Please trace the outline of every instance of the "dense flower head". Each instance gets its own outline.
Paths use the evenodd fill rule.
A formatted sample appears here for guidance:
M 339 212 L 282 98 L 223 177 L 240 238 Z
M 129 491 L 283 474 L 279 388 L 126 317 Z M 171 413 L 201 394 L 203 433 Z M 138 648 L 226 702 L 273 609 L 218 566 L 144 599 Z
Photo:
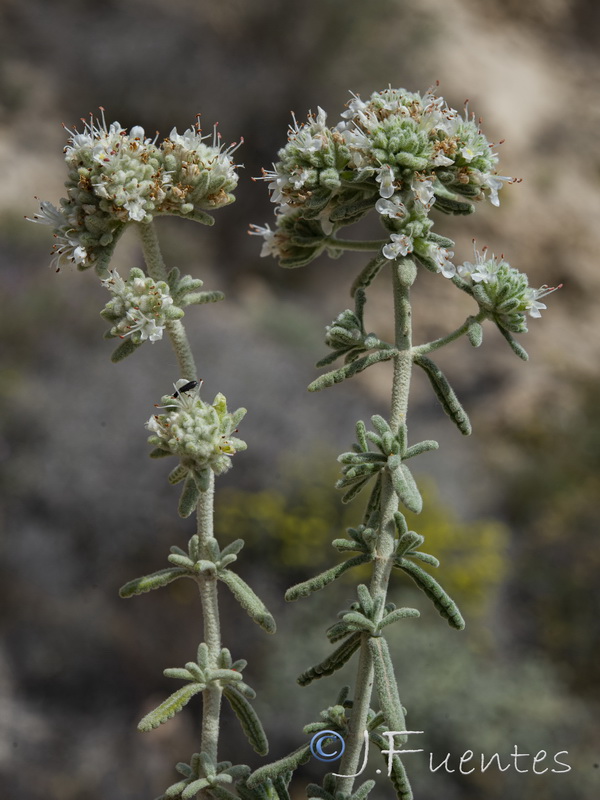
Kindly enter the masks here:
M 546 307 L 540 300 L 560 287 L 543 286 L 539 288 L 530 287 L 527 275 L 512 267 L 503 257 L 497 258 L 488 252 L 486 247 L 480 252 L 474 249 L 474 262 L 465 262 L 457 268 L 458 275 L 470 285 L 472 293 L 482 310 L 499 325 L 506 330 L 515 333 L 527 332 L 527 314 L 534 318 L 539 318 Z
M 138 268 L 133 268 L 125 281 L 116 270 L 112 270 L 109 277 L 103 280 L 102 284 L 113 296 L 101 313 L 104 319 L 113 324 L 107 336 L 123 338 L 129 336 L 136 345 L 146 340 L 153 342 L 161 339 L 167 320 L 180 319 L 184 314 L 183 310 L 174 305 L 168 284 L 162 281 L 155 281 Z
M 59 267 L 66 262 L 75 263 L 80 270 L 95 266 L 100 272 L 105 268 L 115 243 L 125 225 L 132 222 L 149 223 L 155 215 L 170 214 L 190 217 L 206 221 L 205 211 L 218 208 L 233 201 L 232 193 L 237 184 L 236 166 L 231 158 L 236 146 L 223 150 L 216 130 L 209 145 L 197 124 L 181 134 L 174 128 L 166 139 L 159 144 L 146 136 L 143 128 L 135 126 L 128 131 L 117 122 L 107 124 L 102 111 L 101 118 L 84 121 L 84 132 L 70 131 L 70 138 L 65 150 L 65 159 L 68 168 L 67 197 L 62 199 L 60 209 L 45 201 L 40 204 L 40 212 L 32 220 L 52 227 L 55 235 L 54 262 Z
M 421 94 L 390 88 L 374 93 L 367 102 L 354 95 L 334 128 L 327 125 L 327 114 L 320 108 L 303 124 L 293 123 L 289 131 L 288 142 L 279 152 L 272 170 L 263 171 L 263 179 L 268 181 L 272 201 L 277 204 L 277 230 L 256 228 L 254 232 L 264 236 L 266 244 L 260 255 L 274 255 L 289 260 L 289 250 L 282 247 L 278 231 L 285 228 L 289 214 L 312 221 L 319 226 L 321 238 L 326 238 L 342 226 L 351 224 L 375 207 L 391 238 L 382 255 L 392 260 L 425 246 L 432 223 L 428 218 L 432 207 L 447 213 L 470 213 L 473 201 L 486 199 L 498 206 L 498 192 L 504 182 L 513 180 L 496 174 L 498 156 L 467 109 L 462 116 L 431 91 Z M 294 255 L 284 266 L 299 266 L 311 260 L 321 251 L 314 248 L 309 258 Z M 420 221 L 420 230 L 412 230 L 415 220 Z M 298 240 L 292 243 L 301 248 L 305 244 Z M 415 237 L 424 240 L 415 246 Z
M 209 469 L 216 474 L 221 474 L 230 468 L 232 456 L 238 451 L 246 449 L 246 443 L 234 436 L 238 425 L 247 411 L 242 408 L 232 413 L 228 413 L 225 397 L 219 393 L 211 405 L 205 402 L 200 398 L 198 383 L 181 379 L 175 383 L 175 394 L 162 396 L 159 407 L 161 413 L 152 416 L 145 425 L 152 435 L 147 440 L 166 455 L 170 454 L 179 456 L 184 467 L 197 473 Z

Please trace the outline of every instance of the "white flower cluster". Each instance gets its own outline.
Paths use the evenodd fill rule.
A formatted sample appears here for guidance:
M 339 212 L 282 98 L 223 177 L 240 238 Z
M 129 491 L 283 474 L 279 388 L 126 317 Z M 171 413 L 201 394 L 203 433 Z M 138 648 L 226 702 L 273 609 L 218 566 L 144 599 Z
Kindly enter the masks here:
M 473 295 L 483 310 L 503 328 L 514 333 L 527 332 L 526 313 L 533 318 L 539 318 L 542 311 L 548 307 L 540 299 L 562 287 L 549 287 L 545 285 L 539 288 L 529 287 L 527 275 L 514 268 L 503 258 L 497 258 L 485 248 L 480 252 L 474 247 L 474 262 L 465 262 L 457 268 L 458 275 L 470 285 Z
M 129 132 L 117 122 L 107 125 L 103 113 L 100 120 L 92 118 L 86 122 L 82 133 L 68 131 L 71 137 L 65 151 L 65 158 L 69 171 L 66 183 L 67 197 L 62 199 L 60 209 L 45 201 L 40 204 L 40 212 L 32 220 L 54 228 L 56 239 L 53 262 L 59 267 L 66 262 L 75 263 L 81 270 L 93 266 L 104 268 L 117 239 L 125 225 L 132 222 L 149 223 L 156 214 L 172 214 L 207 220 L 204 211 L 218 208 L 233 201 L 232 193 L 238 180 L 232 155 L 237 146 L 233 145 L 223 151 L 215 131 L 210 146 L 197 125 L 179 135 L 175 128 L 161 144 L 146 137 L 144 129 L 136 125 Z
M 504 182 L 513 180 L 496 174 L 497 156 L 467 110 L 462 116 L 429 90 L 423 95 L 390 88 L 373 94 L 367 102 L 354 95 L 336 127 L 328 127 L 326 114 L 321 108 L 301 126 L 296 122 L 290 127 L 288 142 L 279 152 L 279 160 L 270 171 L 263 171 L 263 179 L 268 181 L 272 200 L 276 205 L 277 228 L 273 231 L 269 226 L 254 226 L 251 232 L 265 239 L 261 254 L 278 256 L 283 266 L 301 266 L 316 257 L 325 245 L 319 243 L 339 228 L 354 222 L 375 207 L 391 239 L 383 248 L 383 256 L 391 260 L 410 253 L 423 254 L 448 278 L 456 274 L 449 251 L 428 236 L 432 225 L 429 214 L 433 206 L 446 213 L 469 213 L 473 201 L 487 198 L 498 206 L 498 192 Z
M 147 440 L 165 454 L 178 455 L 182 460 L 182 464 L 192 470 L 201 471 L 208 468 L 220 475 L 231 467 L 230 459 L 237 451 L 246 450 L 246 443 L 232 435 L 246 412 L 243 408 L 228 414 L 225 397 L 221 394 L 217 395 L 212 405 L 204 402 L 199 395 L 199 387 L 194 381 L 191 389 L 185 390 L 191 383 L 181 378 L 175 385 L 175 394 L 164 396 L 161 401 L 163 413 L 152 416 L 145 425 L 152 434 Z
M 102 285 L 112 293 L 113 297 L 106 305 L 101 314 L 108 322 L 113 324 L 107 336 L 123 338 L 129 336 L 136 345 L 146 340 L 153 342 L 161 340 L 167 320 L 180 319 L 184 314 L 183 310 L 174 305 L 167 283 L 162 281 L 156 282 L 145 274 L 141 269 L 134 268 L 130 272 L 128 279 L 124 280 L 116 270 L 111 271 L 110 276 L 102 281 Z

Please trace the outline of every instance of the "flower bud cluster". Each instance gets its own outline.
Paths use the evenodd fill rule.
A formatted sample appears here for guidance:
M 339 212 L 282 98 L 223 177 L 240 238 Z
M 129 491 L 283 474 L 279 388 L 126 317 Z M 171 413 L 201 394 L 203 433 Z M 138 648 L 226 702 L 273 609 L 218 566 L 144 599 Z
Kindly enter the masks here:
M 218 475 L 228 470 L 231 465 L 230 458 L 238 451 L 246 449 L 246 443 L 233 436 L 239 423 L 246 413 L 245 409 L 241 408 L 232 413 L 227 412 L 226 398 L 219 393 L 211 405 L 202 401 L 199 395 L 199 387 L 195 386 L 187 391 L 178 391 L 190 383 L 182 379 L 175 384 L 175 395 L 167 395 L 161 398 L 163 413 L 152 416 L 145 425 L 152 435 L 147 440 L 161 451 L 155 455 L 175 455 L 180 457 L 182 466 L 192 471 L 200 472 L 209 469 Z
M 102 280 L 102 285 L 110 291 L 113 296 L 101 313 L 102 317 L 113 324 L 106 337 L 110 338 L 130 336 L 133 343 L 140 344 L 147 339 L 153 342 L 162 339 L 164 329 L 167 321 L 181 318 L 184 314 L 182 309 L 174 305 L 168 284 L 162 281 L 155 282 L 140 269 L 135 268 L 130 271 L 127 281 L 123 279 L 116 270 L 111 271 L 109 278 Z
M 527 275 L 514 268 L 502 257 L 496 258 L 493 254 L 488 255 L 486 247 L 480 252 L 476 250 L 474 263 L 466 262 L 457 268 L 460 277 L 465 280 L 470 291 L 482 310 L 501 327 L 513 333 L 522 333 L 527 331 L 526 315 L 536 318 L 541 317 L 541 311 L 548 307 L 539 300 L 560 287 L 549 287 L 545 285 L 536 289 L 529 286 Z
M 289 131 L 288 143 L 278 152 L 279 160 L 270 171 L 263 171 L 263 179 L 269 182 L 272 201 L 276 203 L 277 229 L 255 226 L 252 232 L 265 238 L 261 255 L 275 255 L 283 266 L 300 266 L 315 258 L 325 245 L 317 246 L 314 230 L 312 242 L 307 242 L 298 229 L 300 220 L 310 221 L 324 240 L 340 227 L 352 223 L 375 207 L 391 241 L 383 248 L 383 255 L 390 260 L 417 250 L 436 250 L 437 244 L 428 236 L 432 225 L 429 214 L 433 206 L 447 213 L 470 213 L 473 201 L 486 198 L 498 206 L 498 192 L 504 181 L 512 180 L 496 174 L 497 155 L 468 112 L 462 116 L 429 90 L 423 95 L 390 88 L 373 93 L 367 102 L 354 95 L 336 127 L 327 127 L 327 115 L 321 108 L 301 126 L 295 120 Z M 432 262 L 446 266 L 446 253 L 429 252 Z M 450 278 L 456 270 L 438 269 Z
M 131 222 L 150 223 L 155 215 L 168 214 L 191 217 L 205 222 L 210 220 L 204 212 L 226 205 L 234 200 L 232 193 L 237 184 L 236 166 L 231 158 L 236 146 L 222 150 L 216 131 L 209 146 L 197 124 L 179 135 L 175 127 L 162 143 L 146 138 L 144 128 L 136 126 L 127 131 L 117 121 L 107 126 L 103 113 L 101 119 L 84 122 L 84 132 L 74 131 L 64 152 L 68 169 L 67 197 L 62 199 L 60 209 L 45 201 L 40 204 L 40 212 L 32 220 L 52 227 L 56 238 L 54 249 L 54 263 L 59 267 L 66 262 L 75 263 L 80 270 L 95 266 L 101 270 L 105 268 L 115 243 L 124 226 Z

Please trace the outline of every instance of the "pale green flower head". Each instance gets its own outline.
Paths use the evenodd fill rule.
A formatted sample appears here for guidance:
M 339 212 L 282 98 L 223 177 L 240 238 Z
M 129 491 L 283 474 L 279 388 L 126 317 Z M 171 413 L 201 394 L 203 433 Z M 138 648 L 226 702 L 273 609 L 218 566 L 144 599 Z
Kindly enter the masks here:
M 102 285 L 114 295 L 101 313 L 102 317 L 113 325 L 105 338 L 121 338 L 130 337 L 133 343 L 140 344 L 147 340 L 154 342 L 162 339 L 167 320 L 180 319 L 184 314 L 183 310 L 174 305 L 168 284 L 162 281 L 155 281 L 138 268 L 132 268 L 126 281 L 113 269 L 109 278 L 103 280 Z
M 169 214 L 187 217 L 211 225 L 213 219 L 205 212 L 231 203 L 237 182 L 236 166 L 231 158 L 236 146 L 223 150 L 218 135 L 214 132 L 211 144 L 207 144 L 197 124 L 180 135 L 174 128 L 169 137 L 157 145 L 157 138 L 147 138 L 143 128 L 135 125 L 129 132 L 117 122 L 107 124 L 102 110 L 101 118 L 84 122 L 84 132 L 68 131 L 70 138 L 65 149 L 65 159 L 69 171 L 66 183 L 67 197 L 60 200 L 60 209 L 45 201 L 41 202 L 40 211 L 32 221 L 52 226 L 55 238 L 53 263 L 59 268 L 66 263 L 72 263 L 82 270 L 94 266 L 103 278 L 115 244 L 126 225 L 133 222 L 147 224 L 156 216 Z
M 543 286 L 537 289 L 530 287 L 527 275 L 512 266 L 502 257 L 497 259 L 493 254 L 489 255 L 486 247 L 480 252 L 475 249 L 475 262 L 466 262 L 458 268 L 458 274 L 470 285 L 472 295 L 484 312 L 502 328 L 513 333 L 527 333 L 527 315 L 538 319 L 541 315 L 541 310 L 546 309 L 546 305 L 540 302 L 541 298 L 557 290 L 562 286 L 553 287 Z
M 288 142 L 279 152 L 272 170 L 264 170 L 262 178 L 268 182 L 272 200 L 276 205 L 276 228 L 254 226 L 253 232 L 266 240 L 260 255 L 275 255 L 285 267 L 303 266 L 313 260 L 326 246 L 335 250 L 330 241 L 319 246 L 319 239 L 326 240 L 342 227 L 352 224 L 374 209 L 391 239 L 381 254 L 389 260 L 412 253 L 427 252 L 430 244 L 439 244 L 429 233 L 433 223 L 430 217 L 432 209 L 452 214 L 467 214 L 474 210 L 473 202 L 486 199 L 498 206 L 498 191 L 509 178 L 497 174 L 498 157 L 466 108 L 462 116 L 431 91 L 421 94 L 390 88 L 373 94 L 366 102 L 354 95 L 335 127 L 327 126 L 327 114 L 321 108 L 302 125 L 295 120 L 289 130 Z M 436 252 L 425 265 L 449 278 L 455 274 L 455 268 Z M 302 232 L 301 221 L 310 222 L 310 232 Z
M 241 408 L 232 413 L 227 412 L 226 398 L 219 392 L 211 405 L 200 399 L 198 382 L 181 379 L 175 383 L 175 394 L 163 396 L 158 407 L 162 412 L 151 417 L 145 425 L 151 432 L 148 442 L 163 452 L 155 455 L 175 455 L 180 457 L 183 465 L 188 469 L 199 470 L 211 469 L 216 474 L 221 474 L 231 467 L 231 458 L 237 451 L 246 449 L 246 443 L 234 436 L 239 423 L 246 413 L 245 409 Z

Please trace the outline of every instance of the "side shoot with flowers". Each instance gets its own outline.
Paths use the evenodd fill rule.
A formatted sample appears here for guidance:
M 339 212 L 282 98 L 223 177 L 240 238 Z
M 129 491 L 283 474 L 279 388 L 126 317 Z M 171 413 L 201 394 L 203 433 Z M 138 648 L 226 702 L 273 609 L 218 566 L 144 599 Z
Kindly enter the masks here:
M 386 732 L 408 730 L 385 632 L 386 627 L 420 615 L 417 609 L 398 607 L 388 597 L 389 581 L 397 575 L 415 582 L 451 626 L 460 630 L 465 624 L 459 609 L 427 568 L 438 568 L 438 559 L 422 550 L 424 536 L 408 529 L 403 508 L 419 514 L 423 502 L 408 460 L 439 447 L 433 439 L 412 443 L 408 436 L 407 409 L 413 364 L 423 370 L 443 408 L 462 434 L 471 434 L 469 418 L 446 377 L 430 355 L 465 334 L 475 348 L 482 344 L 483 322 L 490 319 L 520 359 L 528 356 L 513 334 L 527 331 L 527 316 L 540 317 L 543 297 L 555 289 L 530 287 L 525 274 L 484 250 L 476 251 L 473 262 L 454 263 L 453 241 L 433 231 L 435 212 L 458 215 L 472 214 L 476 202 L 486 200 L 497 206 L 499 189 L 512 179 L 497 175 L 497 156 L 469 112 L 459 114 L 431 91 L 422 95 L 392 88 L 373 94 L 367 102 L 354 95 L 336 126 L 330 127 L 322 108 L 303 125 L 293 121 L 286 146 L 279 151 L 273 170 L 263 173 L 276 206 L 276 226 L 253 226 L 251 232 L 264 237 L 262 255 L 274 255 L 285 268 L 306 266 L 324 251 L 333 258 L 348 250 L 372 251 L 372 256 L 349 288 L 355 308 L 343 310 L 326 330 L 325 342 L 330 351 L 316 365 L 323 368 L 342 362 L 316 379 L 308 388 L 314 392 L 341 382 L 379 362 L 390 361 L 392 369 L 390 416 L 372 415 L 370 429 L 360 420 L 356 425 L 356 440 L 350 451 L 340 454 L 342 502 L 349 502 L 365 489 L 369 496 L 362 519 L 342 537 L 334 539 L 333 547 L 350 558 L 288 590 L 286 597 L 290 602 L 318 591 L 355 566 L 371 564 L 370 582 L 358 586 L 355 600 L 326 631 L 335 648 L 321 663 L 306 670 L 297 679 L 302 686 L 336 671 L 357 654 L 357 673 L 352 695 L 345 686 L 334 704 L 303 730 L 307 737 L 326 730 L 342 737 L 346 748 L 336 773 L 328 773 L 321 784 L 307 786 L 309 800 L 364 800 L 375 785 L 370 779 L 354 790 L 355 779 L 362 771 L 361 751 L 371 743 L 385 755 L 388 774 L 400 799 L 409 800 L 413 795 L 403 764 L 395 751 L 407 737 L 396 736 L 396 749 Z M 432 342 L 413 342 L 411 287 L 423 269 L 438 274 L 474 300 L 475 308 L 461 326 Z M 394 303 L 394 339 L 389 342 L 366 328 L 364 315 L 369 287 L 378 276 L 389 281 Z M 293 771 L 310 757 L 309 742 L 289 756 L 256 770 L 248 784 L 257 787 L 266 781 L 288 782 Z M 384 238 L 368 242 L 341 238 L 337 232 L 374 211 L 384 230 Z
M 232 157 L 235 147 L 223 150 L 216 134 L 209 144 L 197 125 L 180 134 L 175 129 L 161 142 L 147 138 L 141 126 L 126 131 L 116 121 L 108 127 L 103 116 L 85 123 L 83 132 L 72 131 L 64 154 L 68 169 L 67 194 L 58 209 L 46 201 L 32 221 L 49 225 L 54 233 L 53 263 L 57 268 L 74 263 L 80 271 L 92 268 L 111 296 L 101 314 L 110 325 L 105 337 L 119 340 L 111 360 L 117 362 L 134 353 L 145 341 L 158 342 L 166 331 L 178 360 L 179 376 L 165 377 L 165 388 L 173 382 L 174 389 L 163 396 L 146 425 L 149 431 L 153 458 L 175 456 L 177 463 L 168 476 L 171 484 L 183 483 L 179 504 L 179 516 L 197 515 L 197 530 L 184 549 L 173 545 L 166 568 L 128 583 L 119 592 L 126 598 L 158 588 L 185 577 L 198 584 L 205 632 L 192 660 L 183 667 L 165 669 L 164 674 L 184 684 L 140 721 L 138 728 L 146 732 L 169 720 L 196 695 L 203 695 L 200 751 L 176 767 L 182 777 L 165 791 L 162 800 L 188 800 L 198 795 L 223 800 L 236 797 L 236 786 L 242 793 L 250 768 L 219 755 L 219 732 L 222 698 L 226 698 L 254 750 L 263 755 L 268 751 L 267 738 L 250 702 L 255 693 L 242 679 L 246 661 L 235 656 L 222 644 L 217 588 L 223 582 L 253 620 L 270 633 L 276 628 L 273 618 L 257 595 L 231 568 L 244 544 L 241 538 L 221 548 L 214 534 L 213 514 L 214 477 L 230 469 L 233 455 L 247 446 L 235 434 L 246 409 L 229 412 L 224 396 L 218 393 L 212 404 L 201 399 L 197 369 L 182 320 L 187 306 L 223 300 L 221 291 L 201 291 L 202 280 L 166 267 L 159 246 L 153 218 L 164 215 L 176 215 L 212 226 L 211 212 L 233 201 L 238 178 Z M 139 234 L 147 270 L 132 268 L 126 277 L 110 266 L 118 239 L 127 226 L 133 226 Z

